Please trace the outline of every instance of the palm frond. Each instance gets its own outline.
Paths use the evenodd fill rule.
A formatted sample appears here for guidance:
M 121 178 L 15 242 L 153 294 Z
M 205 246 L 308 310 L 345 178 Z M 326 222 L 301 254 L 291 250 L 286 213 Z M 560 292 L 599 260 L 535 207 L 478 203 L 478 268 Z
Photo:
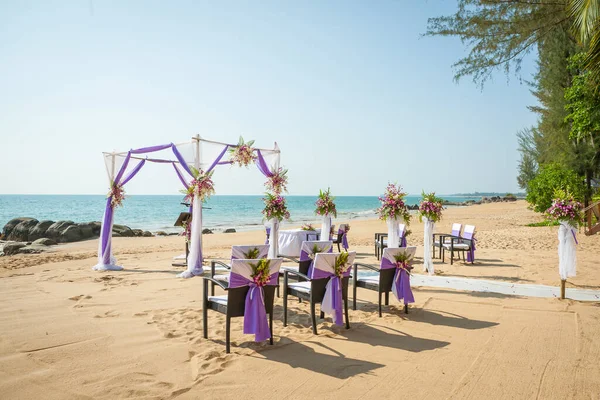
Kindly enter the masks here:
M 582 43 L 586 43 L 593 35 L 599 23 L 600 13 L 600 0 L 570 0 L 569 5 L 569 11 L 574 20 L 573 24 Z

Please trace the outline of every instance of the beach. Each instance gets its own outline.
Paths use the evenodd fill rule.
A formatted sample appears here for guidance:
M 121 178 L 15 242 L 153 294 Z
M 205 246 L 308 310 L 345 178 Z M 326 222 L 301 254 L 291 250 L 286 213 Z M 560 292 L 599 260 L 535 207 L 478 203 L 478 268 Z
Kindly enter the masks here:
M 393 295 L 379 319 L 375 292 L 358 289 L 358 310 L 350 310 L 351 330 L 332 325 L 330 318 L 319 322 L 319 335 L 312 335 L 308 305 L 290 298 L 289 325 L 282 327 L 282 299 L 275 299 L 274 346 L 254 342 L 252 336 L 242 334 L 242 317 L 232 320 L 232 354 L 225 354 L 225 318 L 209 310 L 208 340 L 202 338 L 202 278 L 178 279 L 174 276 L 183 269 L 170 266 L 173 258 L 183 252 L 184 244 L 183 237 L 113 238 L 114 253 L 124 272 L 97 272 L 90 270 L 97 261 L 98 240 L 63 244 L 46 253 L 0 257 L 0 397 L 14 399 L 128 398 L 137 399 L 226 399 L 240 397 L 249 399 L 344 398 L 352 399 L 403 398 L 485 398 L 600 399 L 600 303 L 546 298 L 532 298 L 414 286 L 415 302 L 406 314 Z M 434 260 L 437 275 L 486 279 L 517 284 L 559 285 L 556 227 L 526 227 L 528 223 L 540 221 L 542 217 L 529 210 L 524 200 L 446 209 L 435 232 L 448 232 L 453 221 L 477 226 L 477 248 L 475 264 Z M 586 236 L 578 234 L 577 276 L 568 280 L 567 288 L 600 289 L 600 273 L 597 268 L 600 243 L 597 236 Z M 357 261 L 375 265 L 373 233 L 387 231 L 385 223 L 375 219 L 345 221 L 338 218 L 334 224 L 350 222 L 349 249 L 357 252 Z M 261 229 L 226 234 L 203 235 L 205 264 L 213 259 L 228 260 L 233 244 L 261 244 L 266 237 Z M 423 274 L 419 261 L 423 255 L 423 225 L 413 216 L 408 244 L 417 247 L 415 274 Z

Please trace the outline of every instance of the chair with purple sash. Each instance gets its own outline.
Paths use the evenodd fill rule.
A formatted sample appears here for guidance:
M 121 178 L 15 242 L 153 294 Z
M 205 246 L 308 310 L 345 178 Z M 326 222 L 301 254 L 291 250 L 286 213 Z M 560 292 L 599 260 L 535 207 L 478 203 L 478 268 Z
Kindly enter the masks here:
M 464 255 L 466 251 L 466 261 L 469 262 L 474 263 L 475 241 L 477 240 L 474 238 L 475 232 L 475 226 L 471 225 L 465 225 L 463 234 L 459 237 L 450 237 L 450 243 L 443 243 L 442 248 L 442 263 L 444 260 L 444 251 L 448 250 L 451 254 L 451 265 L 453 264 L 454 252 L 459 251 L 463 253 L 463 259 L 465 259 Z
M 388 233 L 375 233 L 375 254 L 377 259 L 379 260 L 382 254 L 384 249 L 387 248 L 387 239 Z M 407 247 L 406 234 L 406 224 L 399 224 L 398 228 L 399 232 L 400 242 L 400 247 Z
M 353 280 L 353 310 L 356 310 L 357 288 L 359 287 L 378 292 L 378 307 L 379 317 L 382 317 L 382 294 L 385 294 L 385 306 L 389 305 L 389 293 L 392 292 L 397 297 L 398 301 L 404 300 L 404 305 L 405 313 L 408 313 L 408 303 L 414 303 L 414 297 L 410 285 L 410 277 L 409 273 L 412 268 L 411 264 L 416 251 L 416 247 L 407 247 L 403 248 L 388 248 L 384 249 L 379 268 L 371 265 L 360 263 L 354 263 Z M 359 267 L 363 267 L 378 273 L 369 276 L 359 277 L 358 270 Z
M 257 342 L 269 339 L 271 346 L 273 342 L 272 326 L 273 322 L 273 306 L 276 287 L 278 283 L 279 270 L 282 264 L 282 259 L 232 259 L 231 269 L 228 287 L 224 282 L 203 276 L 203 338 L 208 339 L 208 310 L 210 309 L 226 315 L 226 353 L 230 353 L 230 318 L 244 316 L 243 330 L 244 334 L 254 334 Z M 208 296 L 208 285 L 209 281 L 225 290 L 227 294 L 220 296 Z
M 315 304 L 321 304 L 321 317 L 325 314 L 332 315 L 333 322 L 338 325 L 343 325 L 343 314 L 345 314 L 346 323 L 345 327 L 349 330 L 348 307 L 347 299 L 348 291 L 348 284 L 351 266 L 354 261 L 356 253 L 352 252 L 346 253 L 316 253 L 310 275 L 299 272 L 284 270 L 283 304 L 284 312 L 284 326 L 287 326 L 287 296 L 294 296 L 310 302 L 311 316 L 313 334 L 317 335 Z M 289 275 L 294 275 L 305 280 L 301 282 L 289 282 Z
M 338 250 L 339 251 L 341 251 L 340 245 L 340 243 L 346 252 L 348 248 L 349 248 L 347 238 L 346 224 L 340 224 L 340 226 L 337 232 L 336 238 L 333 240 L 333 244 L 337 244 Z
M 264 245 L 236 245 L 232 246 L 232 251 L 231 260 L 238 259 L 263 259 L 268 257 L 269 246 L 268 244 Z M 229 274 L 216 274 L 217 268 L 221 271 L 228 271 L 231 269 L 231 265 L 217 260 L 211 260 L 211 278 L 221 281 L 227 284 L 229 278 Z M 215 295 L 215 285 L 212 283 L 211 290 L 211 295 Z
M 462 228 L 462 224 L 458 223 L 453 223 L 452 225 L 451 234 L 443 233 L 434 233 L 433 235 L 432 254 L 432 258 L 435 258 L 435 249 L 436 247 L 440 249 L 439 256 L 438 258 L 442 258 L 443 244 L 446 243 L 450 243 L 452 237 L 456 238 L 460 238 Z

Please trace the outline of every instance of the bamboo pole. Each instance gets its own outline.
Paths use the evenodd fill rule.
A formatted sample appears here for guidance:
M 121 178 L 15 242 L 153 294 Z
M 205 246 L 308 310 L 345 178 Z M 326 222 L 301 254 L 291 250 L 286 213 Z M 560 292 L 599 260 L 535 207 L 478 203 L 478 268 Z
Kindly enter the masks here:
M 565 299 L 565 292 L 566 280 L 561 280 L 561 291 L 560 289 L 561 295 L 561 299 Z

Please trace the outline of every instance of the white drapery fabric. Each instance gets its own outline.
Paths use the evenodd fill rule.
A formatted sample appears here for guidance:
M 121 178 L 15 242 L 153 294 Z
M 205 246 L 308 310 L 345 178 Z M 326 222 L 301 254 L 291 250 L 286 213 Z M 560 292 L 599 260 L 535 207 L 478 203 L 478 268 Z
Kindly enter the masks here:
M 199 196 L 195 196 L 192 203 L 192 216 L 190 236 L 190 246 L 186 272 L 184 271 L 176 276 L 182 278 L 190 278 L 203 273 L 202 263 L 202 201 Z
M 432 246 L 435 223 L 427 218 L 428 217 L 423 217 L 424 229 L 424 258 L 423 271 L 428 271 L 430 275 L 434 275 L 434 265 L 432 259 Z
M 387 244 L 388 248 L 398 248 L 400 244 L 399 225 L 399 220 L 396 218 L 387 218 L 386 223 L 387 223 L 388 233 Z
M 277 258 L 279 253 L 279 242 L 278 244 L 279 236 L 279 228 L 280 222 L 277 218 L 273 218 L 270 220 L 271 230 L 269 240 L 269 249 L 268 258 Z
M 321 241 L 325 241 L 329 240 L 329 235 L 331 228 L 331 218 L 327 215 L 326 215 L 322 217 L 321 229 L 320 234 L 320 239 Z
M 575 236 L 576 229 L 566 221 L 561 221 L 558 231 L 558 237 L 559 273 L 562 281 L 568 279 L 566 278 L 576 276 L 576 247 Z

